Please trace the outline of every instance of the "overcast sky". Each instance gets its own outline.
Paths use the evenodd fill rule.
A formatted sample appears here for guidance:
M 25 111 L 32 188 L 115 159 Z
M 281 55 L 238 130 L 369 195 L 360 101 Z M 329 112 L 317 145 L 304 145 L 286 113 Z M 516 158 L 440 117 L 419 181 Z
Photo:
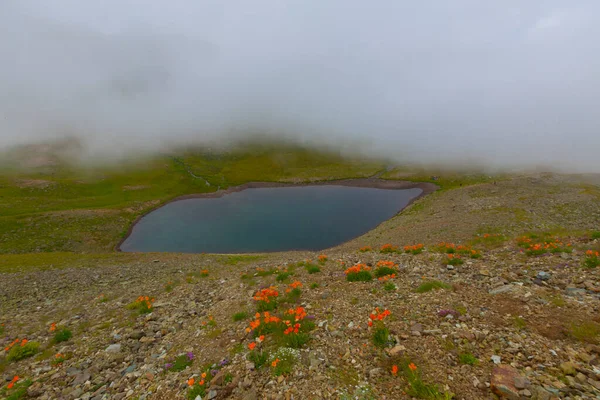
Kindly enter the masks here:
M 502 0 L 409 0 L 253 0 L 243 1 L 203 0 L 1 0 L 0 5 L 0 147 L 65 136 L 82 136 L 106 153 L 138 148 L 161 148 L 168 144 L 244 135 L 257 132 L 297 137 L 318 143 L 360 143 L 363 148 L 401 160 L 450 161 L 482 160 L 492 166 L 545 164 L 575 170 L 600 171 L 600 0 Z

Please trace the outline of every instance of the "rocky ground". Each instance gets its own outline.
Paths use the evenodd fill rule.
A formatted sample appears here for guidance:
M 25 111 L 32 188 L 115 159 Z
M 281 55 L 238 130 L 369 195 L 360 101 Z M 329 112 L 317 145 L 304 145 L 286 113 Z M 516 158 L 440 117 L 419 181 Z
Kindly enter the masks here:
M 430 398 L 485 399 L 497 396 L 510 399 L 600 399 L 600 268 L 584 265 L 600 247 L 600 191 L 595 182 L 575 183 L 571 177 L 537 175 L 436 192 L 414 203 L 410 208 L 363 237 L 324 252 L 328 260 L 318 263 L 318 253 L 278 253 L 259 257 L 198 255 L 141 255 L 136 261 L 108 261 L 97 267 L 32 270 L 0 274 L 0 372 L 0 396 L 16 399 L 192 399 L 201 391 L 201 399 L 379 399 Z M 278 292 L 278 307 L 269 313 L 280 318 L 300 306 L 307 315 L 298 321 L 307 329 L 308 342 L 293 350 L 281 330 L 265 331 L 263 341 L 248 330 L 257 310 L 256 291 L 273 286 Z M 395 278 L 349 283 L 345 270 L 360 263 L 374 273 L 380 261 L 392 262 Z M 438 243 L 442 241 L 470 246 L 456 266 Z M 30 357 L 13 361 L 15 349 L 37 342 L 40 348 Z M 379 348 L 371 336 L 382 323 L 390 332 Z M 369 326 L 374 309 L 389 310 L 390 316 Z M 297 300 L 285 292 L 294 281 L 302 283 Z M 421 254 L 404 253 L 404 245 L 425 244 Z M 247 357 L 260 351 L 268 355 L 263 366 Z M 58 343 L 53 337 L 66 328 L 73 336 Z M 152 308 L 144 310 L 145 300 L 131 308 L 139 296 L 148 296 Z M 380 247 L 390 242 L 399 252 L 381 253 Z M 302 262 L 309 259 L 319 270 L 311 274 Z M 543 250 L 527 254 L 537 242 Z M 470 249 L 475 249 L 481 258 L 470 258 Z M 517 238 L 532 232 L 548 234 Z M 369 245 L 372 251 L 359 251 Z

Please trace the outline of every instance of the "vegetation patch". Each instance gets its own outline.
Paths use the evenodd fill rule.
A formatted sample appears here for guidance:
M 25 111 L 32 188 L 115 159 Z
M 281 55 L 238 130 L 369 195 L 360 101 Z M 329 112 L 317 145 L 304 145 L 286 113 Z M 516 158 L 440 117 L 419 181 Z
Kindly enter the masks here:
M 152 303 L 156 300 L 148 296 L 140 296 L 132 303 L 128 305 L 129 309 L 137 311 L 140 314 L 147 314 L 152 312 Z
M 373 277 L 370 272 L 370 268 L 363 264 L 358 264 L 354 266 L 349 268 L 345 272 L 347 281 L 352 282 L 362 281 L 365 282 L 372 281 Z
M 7 361 L 19 361 L 23 359 L 31 357 L 37 353 L 38 353 L 40 347 L 40 343 L 36 342 L 31 342 L 26 339 L 16 339 L 6 347 L 5 350 L 7 353 L 6 357 Z
M 422 283 L 416 290 L 417 293 L 423 293 L 428 292 L 432 290 L 445 289 L 450 289 L 451 287 L 450 285 L 440 281 L 434 280 L 430 280 L 432 281 L 427 281 Z

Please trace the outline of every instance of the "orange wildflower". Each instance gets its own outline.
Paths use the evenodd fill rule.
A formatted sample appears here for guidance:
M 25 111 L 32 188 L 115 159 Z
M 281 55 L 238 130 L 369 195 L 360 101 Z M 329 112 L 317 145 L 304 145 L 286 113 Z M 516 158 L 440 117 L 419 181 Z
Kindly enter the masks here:
M 252 342 L 248 344 L 248 347 L 251 351 L 252 349 L 253 351 L 256 346 L 256 342 Z
M 190 387 L 194 385 L 195 381 L 195 379 L 194 378 L 190 378 L 187 382 L 188 386 L 190 386 Z
M 277 365 L 280 361 L 277 357 L 271 364 L 272 367 L 276 367 Z
M 206 378 L 207 374 L 206 372 L 205 372 L 201 374 L 201 376 L 203 379 Z
M 392 375 L 395 375 L 393 376 L 397 375 L 398 370 L 398 366 L 397 365 L 393 365 L 391 371 Z
M 414 372 L 416 371 L 417 367 L 414 363 L 411 362 L 408 366 L 411 371 Z

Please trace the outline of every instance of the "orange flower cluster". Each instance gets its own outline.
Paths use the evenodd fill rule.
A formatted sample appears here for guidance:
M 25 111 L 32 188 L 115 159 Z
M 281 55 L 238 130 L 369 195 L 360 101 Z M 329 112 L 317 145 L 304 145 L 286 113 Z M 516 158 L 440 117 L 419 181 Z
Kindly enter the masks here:
M 387 261 L 381 260 L 375 265 L 378 267 L 384 267 L 393 268 L 397 266 L 397 264 L 392 261 Z
M 295 309 L 291 308 L 287 311 L 287 314 L 294 316 L 294 320 L 296 321 L 300 321 L 304 319 L 307 315 L 307 314 L 304 308 L 299 306 Z
M 202 373 L 201 376 L 201 380 L 197 382 L 195 382 L 197 381 L 193 378 L 188 379 L 187 384 L 190 388 L 194 386 L 196 383 L 200 386 L 202 386 L 206 383 L 205 380 L 207 373 Z
M 385 311 L 380 311 L 378 307 L 377 307 L 374 312 L 369 315 L 369 319 L 368 326 L 370 327 L 373 325 L 373 321 L 383 321 L 387 316 L 391 315 L 391 312 L 387 309 L 383 310 Z
M 153 298 L 151 298 L 147 296 L 140 296 L 136 299 L 136 303 L 138 303 L 138 305 L 146 305 L 144 306 L 148 309 L 151 309 L 152 307 L 152 303 L 156 300 Z
M 19 376 L 14 376 L 13 378 L 7 386 L 7 389 L 11 389 L 13 388 L 15 383 L 20 379 Z
M 424 245 L 420 243 L 421 244 L 418 244 L 410 246 L 411 245 L 404 246 L 404 252 L 407 253 L 419 254 L 420 253 L 423 251 Z
M 56 329 L 56 323 L 52 322 L 54 323 L 51 323 L 49 330 L 50 332 L 54 332 Z
M 253 298 L 253 299 L 257 301 L 265 301 L 263 302 L 268 303 L 270 302 L 272 298 L 276 298 L 279 294 L 275 287 L 270 287 L 257 291 Z
M 358 273 L 362 271 L 368 271 L 372 268 L 366 266 L 365 264 L 357 264 L 345 270 L 345 274 L 347 275 L 350 273 Z
M 461 258 L 459 254 L 454 254 L 450 253 L 452 254 L 447 254 L 448 259 L 459 259 Z
M 600 256 L 600 252 L 591 250 L 587 250 L 586 253 L 587 256 L 590 257 L 594 257 L 599 258 Z
M 295 281 L 290 284 L 289 283 L 289 288 L 286 289 L 286 293 L 288 293 L 295 289 L 302 287 L 302 283 L 299 281 Z
M 396 274 L 389 274 L 391 275 L 387 275 L 377 278 L 380 281 L 387 281 L 396 277 Z
M 3 349 L 7 352 L 13 347 L 18 344 L 19 344 L 19 342 L 21 347 L 25 346 L 28 342 L 28 340 L 26 339 L 19 339 L 17 338 L 6 347 Z
M 370 246 L 364 246 L 359 249 L 360 252 L 367 252 L 372 251 L 372 247 Z
M 398 371 L 398 367 L 397 365 L 393 365 L 391 371 L 392 375 L 397 375 Z
M 319 262 L 326 262 L 328 260 L 328 256 L 323 254 L 319 255 L 318 258 Z
M 409 369 L 413 372 L 415 372 L 417 370 L 417 366 L 413 363 L 411 362 L 408 366 Z
M 280 359 L 276 358 L 271 364 L 271 365 L 273 368 L 277 366 L 277 365 L 280 361 Z
M 275 316 L 270 315 L 268 311 L 263 313 L 264 318 L 262 322 L 261 321 L 261 316 L 260 312 L 255 314 L 255 319 L 249 323 L 250 327 L 246 328 L 246 332 L 250 332 L 258 328 L 261 324 L 280 323 L 281 319 Z
M 382 245 L 380 249 L 380 252 L 385 253 L 391 253 L 399 251 L 397 247 L 392 245 L 392 244 L 387 243 L 387 244 Z
M 299 333 L 299 330 L 301 326 L 299 323 L 297 323 L 292 326 L 290 322 L 288 321 L 284 321 L 289 325 L 288 328 L 283 332 L 285 335 L 289 335 L 291 333 L 295 333 L 295 334 Z

